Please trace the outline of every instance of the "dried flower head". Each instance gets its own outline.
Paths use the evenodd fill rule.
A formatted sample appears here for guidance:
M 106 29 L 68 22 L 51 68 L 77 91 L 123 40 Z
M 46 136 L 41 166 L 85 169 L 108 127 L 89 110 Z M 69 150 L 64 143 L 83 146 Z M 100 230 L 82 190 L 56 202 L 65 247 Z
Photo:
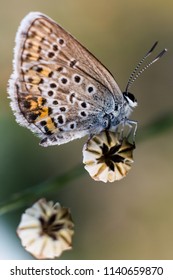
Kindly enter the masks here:
M 102 131 L 99 135 L 95 135 L 84 145 L 83 152 L 83 163 L 85 164 L 85 168 L 93 179 L 98 181 L 109 182 L 114 182 L 115 180 L 119 180 L 125 177 L 130 169 L 133 162 L 133 151 L 135 148 L 135 143 L 131 144 L 128 140 L 128 137 L 120 137 L 119 132 L 115 133 L 108 131 Z
M 69 209 L 67 208 L 61 207 L 59 203 L 56 203 L 54 206 L 52 201 L 47 202 L 45 199 L 39 199 L 31 208 L 27 209 L 23 215 L 20 223 L 17 229 L 17 233 L 22 243 L 26 250 L 32 254 L 35 258 L 40 259 L 52 259 L 60 256 L 63 251 L 71 249 L 72 237 L 74 230 L 73 231 L 74 226 Z

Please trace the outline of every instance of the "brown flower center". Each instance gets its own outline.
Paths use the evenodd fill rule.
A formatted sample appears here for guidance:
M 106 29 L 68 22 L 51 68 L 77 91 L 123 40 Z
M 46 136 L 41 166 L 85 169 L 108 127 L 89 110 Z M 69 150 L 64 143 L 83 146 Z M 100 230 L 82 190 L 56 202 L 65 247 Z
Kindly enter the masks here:
M 102 152 L 102 156 L 99 158 L 98 159 L 98 163 L 103 163 L 103 162 L 113 171 L 115 170 L 114 163 L 124 162 L 124 158 L 118 154 L 118 152 L 121 146 L 121 144 L 116 145 L 110 148 L 104 143 L 103 144 L 101 147 Z
M 42 230 L 41 235 L 46 234 L 52 238 L 52 239 L 56 240 L 57 238 L 57 231 L 61 230 L 63 228 L 63 224 L 57 221 L 56 220 L 56 214 L 52 214 L 48 219 L 49 220 L 46 220 L 42 217 L 39 218 L 39 220 L 41 224 Z

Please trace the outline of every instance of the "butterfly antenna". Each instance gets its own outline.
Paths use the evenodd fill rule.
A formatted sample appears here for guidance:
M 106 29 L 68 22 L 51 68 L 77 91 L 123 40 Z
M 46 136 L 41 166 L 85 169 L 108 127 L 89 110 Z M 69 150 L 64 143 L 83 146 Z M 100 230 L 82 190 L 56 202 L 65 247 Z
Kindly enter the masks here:
M 148 68 L 158 60 L 166 53 L 167 49 L 165 49 L 160 53 L 157 55 L 155 59 L 154 59 L 149 63 L 145 66 L 137 73 L 138 70 L 144 61 L 148 58 L 155 48 L 157 46 L 158 42 L 159 41 L 157 41 L 146 54 L 137 65 L 130 76 L 128 80 L 127 86 L 126 87 L 125 92 L 128 92 L 129 89 L 132 85 L 135 80 Z

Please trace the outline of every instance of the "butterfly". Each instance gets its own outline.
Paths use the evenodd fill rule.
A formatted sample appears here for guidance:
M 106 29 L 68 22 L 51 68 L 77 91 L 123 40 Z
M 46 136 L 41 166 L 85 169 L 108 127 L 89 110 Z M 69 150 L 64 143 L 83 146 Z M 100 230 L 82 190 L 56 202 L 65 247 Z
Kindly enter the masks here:
M 42 13 L 36 12 L 31 12 L 23 19 L 16 35 L 14 55 L 13 72 L 9 81 L 9 85 L 8 90 L 11 101 L 11 105 L 18 123 L 28 128 L 40 137 L 42 146 L 59 145 L 87 135 L 89 136 L 98 134 L 102 131 L 107 130 L 115 132 L 119 124 L 125 124 L 132 125 L 134 122 L 128 119 L 131 112 L 137 106 L 137 102 L 133 94 L 128 91 L 134 80 L 147 68 L 161 57 L 166 52 L 165 48 L 155 59 L 137 73 L 137 71 L 143 62 L 151 53 L 158 43 L 156 42 L 150 50 L 139 63 L 131 75 L 128 82 L 125 92 L 121 91 L 111 73 L 83 46 L 71 35 L 53 20 Z

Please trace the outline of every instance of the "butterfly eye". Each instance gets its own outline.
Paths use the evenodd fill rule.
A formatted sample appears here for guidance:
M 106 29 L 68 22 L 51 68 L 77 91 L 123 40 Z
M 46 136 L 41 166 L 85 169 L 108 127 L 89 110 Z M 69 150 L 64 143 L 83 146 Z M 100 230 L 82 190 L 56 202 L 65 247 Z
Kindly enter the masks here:
M 133 107 L 136 107 L 137 105 L 137 101 L 133 94 L 128 92 L 124 92 L 123 95 L 125 99 L 129 105 L 129 106 Z

